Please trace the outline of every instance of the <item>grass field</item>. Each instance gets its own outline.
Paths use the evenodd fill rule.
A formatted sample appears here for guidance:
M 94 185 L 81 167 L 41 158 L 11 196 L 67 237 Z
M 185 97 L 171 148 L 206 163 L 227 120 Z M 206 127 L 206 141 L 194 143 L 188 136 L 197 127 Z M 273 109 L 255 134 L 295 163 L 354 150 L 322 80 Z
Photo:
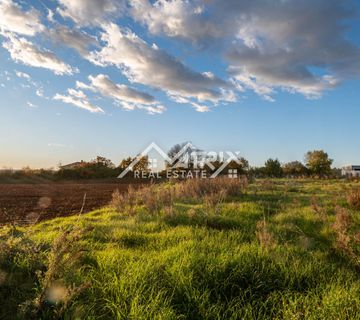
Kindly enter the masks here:
M 218 197 L 171 198 L 171 203 L 165 201 L 158 205 L 130 204 L 129 199 L 114 199 L 118 202 L 125 201 L 123 206 L 109 207 L 79 216 L 59 218 L 24 228 L 8 226 L 0 229 L 0 319 L 270 319 L 360 319 L 360 212 L 354 203 L 345 199 L 350 190 L 360 188 L 360 183 L 331 180 L 258 180 L 237 192 Z M 153 187 L 171 190 L 170 184 Z

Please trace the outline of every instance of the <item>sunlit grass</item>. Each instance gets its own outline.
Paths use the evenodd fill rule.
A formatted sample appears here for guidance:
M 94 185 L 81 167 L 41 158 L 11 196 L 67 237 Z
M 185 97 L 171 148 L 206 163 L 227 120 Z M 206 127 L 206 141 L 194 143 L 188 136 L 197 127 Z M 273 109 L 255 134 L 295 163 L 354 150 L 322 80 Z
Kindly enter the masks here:
M 345 190 L 350 187 L 343 181 L 282 180 L 251 183 L 242 195 L 229 197 L 219 205 L 220 210 L 212 210 L 200 201 L 189 203 L 175 202 L 171 212 L 149 212 L 141 205 L 137 206 L 133 215 L 107 208 L 79 216 L 56 219 L 15 231 L 8 227 L 0 231 L 1 242 L 11 244 L 12 251 L 0 256 L 0 319 L 23 318 L 18 306 L 35 298 L 39 283 L 35 274 L 38 269 L 46 270 L 48 254 L 52 243 L 66 228 L 76 225 L 88 230 L 79 241 L 84 250 L 79 267 L 68 271 L 73 273 L 73 277 L 67 277 L 78 284 L 90 282 L 91 286 L 68 305 L 63 315 L 64 319 L 358 319 L 360 312 L 360 281 L 359 270 L 351 257 L 336 247 L 336 235 L 333 228 L 335 217 L 335 206 L 342 206 L 351 213 L 353 224 L 350 231 L 353 235 L 360 230 L 360 212 L 347 207 Z M 272 239 L 270 244 L 264 244 L 259 237 L 259 229 L 263 220 Z M 56 306 L 44 306 L 43 319 L 52 319 L 51 309 Z M 354 243 L 354 252 L 359 255 L 359 244 Z

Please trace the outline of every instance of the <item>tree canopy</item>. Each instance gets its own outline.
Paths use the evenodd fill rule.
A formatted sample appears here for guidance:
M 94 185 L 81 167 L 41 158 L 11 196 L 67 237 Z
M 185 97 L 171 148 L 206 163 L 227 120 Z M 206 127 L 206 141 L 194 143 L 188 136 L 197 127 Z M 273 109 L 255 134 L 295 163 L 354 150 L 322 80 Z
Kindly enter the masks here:
M 331 174 L 331 166 L 333 162 L 333 160 L 329 158 L 328 154 L 322 150 L 313 150 L 315 151 L 310 151 L 305 155 L 305 159 L 306 165 L 310 172 L 314 175 L 323 176 Z

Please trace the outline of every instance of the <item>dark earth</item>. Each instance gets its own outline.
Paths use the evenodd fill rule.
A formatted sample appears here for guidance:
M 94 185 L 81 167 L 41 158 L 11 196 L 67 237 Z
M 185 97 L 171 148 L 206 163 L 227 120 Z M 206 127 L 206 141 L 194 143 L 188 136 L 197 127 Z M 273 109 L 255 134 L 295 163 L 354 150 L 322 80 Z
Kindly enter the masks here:
M 67 216 L 91 211 L 103 207 L 111 202 L 113 191 L 118 190 L 125 193 L 128 188 L 129 184 L 117 181 L 115 182 L 60 182 L 52 183 L 24 184 L 0 183 L 0 225 L 12 222 L 19 224 L 35 223 L 39 221 L 61 216 Z

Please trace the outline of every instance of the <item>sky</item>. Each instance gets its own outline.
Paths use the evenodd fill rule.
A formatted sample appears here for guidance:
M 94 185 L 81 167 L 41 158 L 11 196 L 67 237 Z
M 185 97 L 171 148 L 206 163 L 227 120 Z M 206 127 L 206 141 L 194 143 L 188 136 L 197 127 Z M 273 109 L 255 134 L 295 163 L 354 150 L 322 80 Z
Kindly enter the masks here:
M 153 141 L 167 151 L 174 144 L 189 141 L 205 151 L 238 151 L 254 166 L 262 165 L 270 156 L 284 162 L 302 160 L 308 150 L 325 149 L 338 167 L 350 164 L 360 164 L 360 5 L 358 1 L 318 0 L 195 0 L 191 1 L 171 0 L 0 0 L 0 168 L 44 167 L 48 168 L 80 160 L 89 160 L 99 155 L 109 158 L 116 164 L 129 155 L 134 157 Z

